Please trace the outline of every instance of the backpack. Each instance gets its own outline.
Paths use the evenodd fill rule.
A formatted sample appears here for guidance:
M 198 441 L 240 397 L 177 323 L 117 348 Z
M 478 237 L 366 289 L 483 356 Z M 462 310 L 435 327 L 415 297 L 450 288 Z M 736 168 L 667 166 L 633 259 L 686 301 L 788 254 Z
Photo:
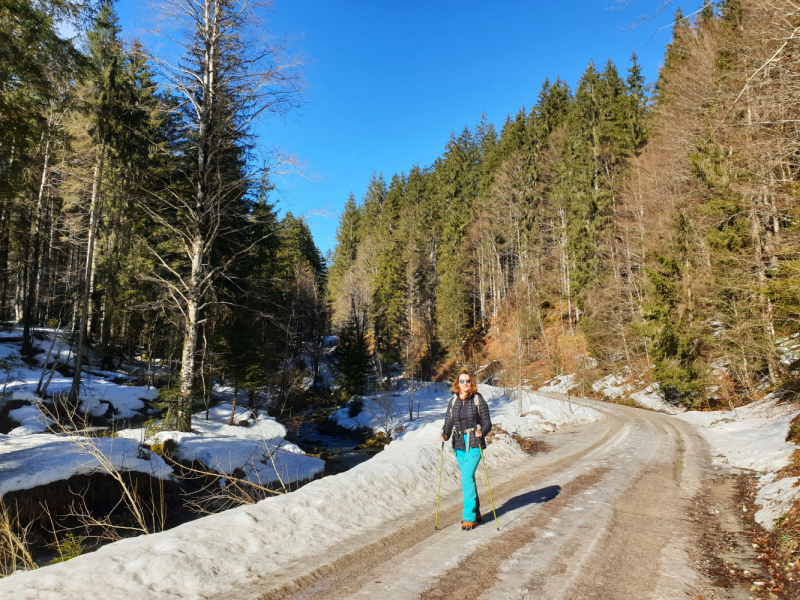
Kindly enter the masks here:
M 479 414 L 480 401 L 477 393 L 473 395 L 475 407 Z M 458 394 L 454 394 L 453 398 L 451 400 L 449 408 L 452 416 L 452 413 L 455 401 L 458 399 Z

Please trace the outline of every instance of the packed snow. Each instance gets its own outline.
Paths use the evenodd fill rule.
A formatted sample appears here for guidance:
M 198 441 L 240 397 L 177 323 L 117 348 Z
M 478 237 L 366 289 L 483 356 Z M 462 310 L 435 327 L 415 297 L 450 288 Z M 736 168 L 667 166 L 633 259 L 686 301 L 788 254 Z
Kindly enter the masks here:
M 786 511 L 793 500 L 800 497 L 800 489 L 784 479 L 776 479 L 776 472 L 788 465 L 792 453 L 797 449 L 797 445 L 785 441 L 789 427 L 789 423 L 800 411 L 795 403 L 781 403 L 777 395 L 771 394 L 763 399 L 733 411 L 685 412 L 677 417 L 694 425 L 710 445 L 715 464 L 724 467 L 761 472 L 757 502 L 763 507 L 756 515 L 756 520 L 768 530 L 772 529 L 774 520 Z
M 22 599 L 70 599 L 102 596 L 106 600 L 137 598 L 209 598 L 282 573 L 303 559 L 309 564 L 329 558 L 337 545 L 380 528 L 386 535 L 404 526 L 406 516 L 430 510 L 437 492 L 441 451 L 439 440 L 443 416 L 451 394 L 441 386 L 430 386 L 425 390 L 415 390 L 414 420 L 407 419 L 409 390 L 391 396 L 395 409 L 406 409 L 397 417 L 393 441 L 377 456 L 341 474 L 316 480 L 294 492 L 193 521 L 166 532 L 121 541 L 69 561 L 0 580 L 0 595 Z M 527 392 L 516 397 L 499 388 L 479 386 L 491 409 L 493 420 L 506 430 L 529 434 L 541 431 L 544 421 L 560 427 L 592 421 L 601 417 L 596 411 Z M 524 462 L 526 454 L 507 436 L 498 435 L 484 453 L 490 474 Z M 447 451 L 442 478 L 442 495 L 460 489 L 460 479 L 453 452 Z M 357 416 L 350 425 L 383 428 L 380 417 L 370 413 Z M 347 412 L 339 412 L 339 423 L 348 424 Z M 416 418 L 418 401 L 420 418 Z
M 279 482 L 286 484 L 311 479 L 324 469 L 324 461 L 318 458 L 305 455 L 300 448 L 284 439 L 287 433 L 285 427 L 263 412 L 255 419 L 248 408 L 237 407 L 233 421 L 237 425 L 228 425 L 233 407 L 232 403 L 224 403 L 210 408 L 208 421 L 204 411 L 193 416 L 192 432 L 159 431 L 149 436 L 144 428 L 121 430 L 118 435 L 149 444 L 171 440 L 177 442 L 176 459 L 183 461 L 199 460 L 205 466 L 225 475 L 232 475 L 238 468 L 245 473 L 245 479 L 263 485 Z
M 98 452 L 107 458 L 113 468 L 119 471 L 128 470 L 141 472 L 163 479 L 171 477 L 172 469 L 157 455 L 142 451 L 138 443 L 124 438 L 89 438 L 77 436 L 58 436 L 50 434 L 33 434 L 14 437 L 0 435 L 0 497 L 12 491 L 29 489 L 82 474 L 102 473 L 106 472 L 104 467 L 92 452 Z

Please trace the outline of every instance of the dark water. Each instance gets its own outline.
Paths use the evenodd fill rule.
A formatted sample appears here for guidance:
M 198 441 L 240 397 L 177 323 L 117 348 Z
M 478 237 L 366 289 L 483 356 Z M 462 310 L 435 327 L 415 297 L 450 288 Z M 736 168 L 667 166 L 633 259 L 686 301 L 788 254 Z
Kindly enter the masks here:
M 379 452 L 381 448 L 366 448 L 360 447 L 365 443 L 368 433 L 364 431 L 356 432 L 340 427 L 333 421 L 328 419 L 318 422 L 312 421 L 304 422 L 300 427 L 298 432 L 290 434 L 289 439 L 307 453 L 320 454 L 325 461 L 325 469 L 323 476 L 344 472 L 364 462 Z

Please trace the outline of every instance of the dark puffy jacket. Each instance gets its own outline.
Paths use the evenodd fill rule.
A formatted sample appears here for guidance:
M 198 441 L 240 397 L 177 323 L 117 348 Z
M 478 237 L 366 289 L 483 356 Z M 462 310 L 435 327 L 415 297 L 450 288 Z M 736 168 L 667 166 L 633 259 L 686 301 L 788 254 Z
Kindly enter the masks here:
M 458 435 L 459 431 L 463 432 L 474 427 L 480 423 L 483 436 L 479 439 L 474 435 L 474 431 L 469 432 L 469 442 L 470 448 L 478 447 L 478 439 L 482 448 L 486 448 L 485 437 L 490 431 L 492 427 L 488 406 L 484 398 L 479 394 L 471 394 L 464 402 L 467 406 L 467 422 L 462 424 L 461 417 L 462 401 L 454 395 L 448 405 L 443 433 L 445 439 L 449 439 L 455 429 L 456 433 L 453 437 L 453 449 L 466 450 L 464 442 L 464 434 Z M 476 397 L 478 401 L 478 407 L 474 406 Z

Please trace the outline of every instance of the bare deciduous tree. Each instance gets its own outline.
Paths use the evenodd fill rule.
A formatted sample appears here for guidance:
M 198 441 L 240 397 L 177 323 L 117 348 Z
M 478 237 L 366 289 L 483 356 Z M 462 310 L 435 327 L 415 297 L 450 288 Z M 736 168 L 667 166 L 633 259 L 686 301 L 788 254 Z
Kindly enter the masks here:
M 181 399 L 178 411 L 178 428 L 189 431 L 191 425 L 191 400 L 198 329 L 203 322 L 204 309 L 214 300 L 211 293 L 216 281 L 227 272 L 235 261 L 248 254 L 259 240 L 242 235 L 246 230 L 255 231 L 257 219 L 243 201 L 253 184 L 265 177 L 265 167 L 253 168 L 247 166 L 248 136 L 252 123 L 260 117 L 290 111 L 299 105 L 302 79 L 300 58 L 290 53 L 290 40 L 271 38 L 262 26 L 260 13 L 269 8 L 269 3 L 249 0 L 161 0 L 162 16 L 166 22 L 179 23 L 177 31 L 162 29 L 159 33 L 183 53 L 180 61 L 171 60 L 151 54 L 149 58 L 158 66 L 169 87 L 181 96 L 180 115 L 188 133 L 189 153 L 193 157 L 184 174 L 189 188 L 151 191 L 150 197 L 141 204 L 146 213 L 173 238 L 181 258 L 180 263 L 157 248 L 148 246 L 158 268 L 152 279 L 164 287 L 167 299 L 182 315 L 184 327 L 180 385 Z M 226 256 L 214 262 L 214 250 L 226 241 Z

